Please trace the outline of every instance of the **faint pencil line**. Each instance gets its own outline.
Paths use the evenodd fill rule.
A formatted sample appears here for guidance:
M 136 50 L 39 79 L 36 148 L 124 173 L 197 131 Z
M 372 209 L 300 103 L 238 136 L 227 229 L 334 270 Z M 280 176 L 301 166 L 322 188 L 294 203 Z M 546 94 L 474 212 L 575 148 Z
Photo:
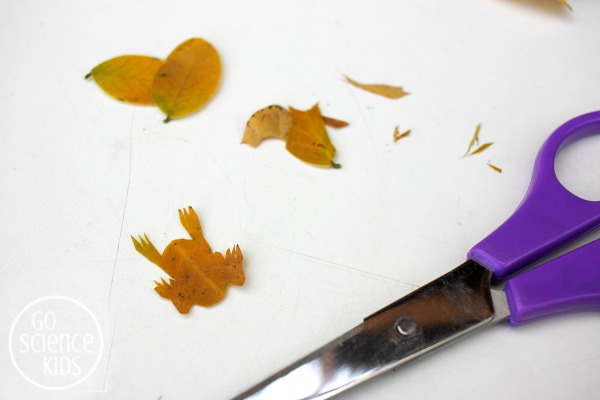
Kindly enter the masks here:
M 255 215 L 262 221 L 264 222 L 264 226 L 273 234 L 277 233 L 272 229 L 271 224 L 272 226 L 271 220 L 267 218 L 262 215 L 251 206 L 246 197 L 246 188 L 244 185 L 244 193 L 238 188 L 216 157 L 213 156 L 211 148 L 206 146 L 202 149 L 209 149 L 205 153 L 219 169 L 228 183 L 237 193 L 239 197 L 244 197 L 250 211 Z
M 131 181 L 132 164 L 133 132 L 133 124 L 135 111 L 132 112 L 130 127 L 130 138 L 129 161 L 128 178 L 126 190 L 123 210 L 121 220 L 119 235 L 114 260 L 110 286 L 107 302 L 110 304 L 110 302 L 116 269 L 116 268 L 122 235 L 124 223 L 128 200 L 129 193 Z
M 63 253 L 63 255 L 67 253 L 81 245 L 81 243 L 78 243 L 70 247 L 66 250 Z
M 384 196 L 381 198 L 385 198 L 385 196 L 388 192 L 387 185 L 384 175 L 383 168 L 381 164 L 381 158 L 377 149 L 369 123 L 351 87 L 348 84 L 349 88 L 348 89 L 356 106 L 358 110 L 360 117 L 363 121 L 367 130 L 370 143 L 373 151 L 376 156 L 376 161 L 377 167 L 379 171 L 379 175 L 381 182 L 381 188 L 382 186 Z
M 104 388 L 107 393 L 108 389 L 108 372 L 110 364 L 115 335 L 116 334 L 116 330 L 119 313 L 119 309 L 117 309 L 117 314 L 116 312 L 114 327 L 112 331 L 111 339 L 109 347 L 109 353 L 108 351 L 107 361 L 104 380 L 105 388 Z
M 303 271 L 300 271 L 300 277 L 299 282 L 301 283 L 297 285 L 296 295 L 295 298 L 293 311 L 292 316 L 292 321 L 296 322 L 296 318 L 300 299 L 301 285 L 303 277 Z
M 120 244 L 122 237 L 125 216 L 127 208 L 130 187 L 131 183 L 132 167 L 133 134 L 133 127 L 135 112 L 134 110 L 131 115 L 130 130 L 129 163 L 128 170 L 128 180 L 126 189 L 125 198 L 118 240 L 113 264 L 113 268 L 107 303 L 107 311 L 110 311 L 110 303 L 116 270 L 117 262 L 120 249 Z M 105 373 L 105 387 L 107 390 L 108 384 L 107 380 L 108 378 L 108 374 L 114 341 L 115 333 L 116 333 L 119 310 L 117 308 L 117 313 L 115 317 L 115 321 L 111 337 L 111 342 L 110 342 Z
M 259 243 L 264 246 L 273 248 L 281 251 L 299 256 L 312 260 L 316 261 L 334 268 L 338 268 L 349 272 L 385 281 L 390 281 L 401 284 L 410 288 L 416 288 L 420 286 L 400 280 L 383 275 L 378 274 L 366 271 L 362 269 L 331 261 L 327 260 L 314 256 L 288 249 L 279 247 L 274 245 L 263 243 Z

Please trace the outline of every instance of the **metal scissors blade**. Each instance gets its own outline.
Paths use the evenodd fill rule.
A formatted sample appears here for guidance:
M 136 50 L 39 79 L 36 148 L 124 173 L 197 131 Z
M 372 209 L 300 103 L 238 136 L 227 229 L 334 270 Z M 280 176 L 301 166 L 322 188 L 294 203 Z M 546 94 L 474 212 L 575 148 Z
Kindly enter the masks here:
M 490 288 L 491 271 L 468 259 L 464 264 L 366 318 L 363 323 L 236 397 L 235 399 L 326 399 L 470 332 L 507 317 L 508 309 L 504 293 Z

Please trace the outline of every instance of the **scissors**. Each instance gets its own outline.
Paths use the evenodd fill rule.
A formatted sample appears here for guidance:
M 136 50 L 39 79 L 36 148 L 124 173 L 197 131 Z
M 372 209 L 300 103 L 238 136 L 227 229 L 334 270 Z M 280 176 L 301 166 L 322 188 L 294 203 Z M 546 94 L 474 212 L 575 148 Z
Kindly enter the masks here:
M 531 265 L 600 226 L 600 202 L 581 199 L 570 192 L 558 181 L 554 168 L 555 157 L 561 148 L 574 140 L 593 134 L 600 134 L 600 111 L 582 115 L 565 123 L 550 135 L 540 149 L 535 162 L 531 183 L 523 200 L 512 216 L 468 252 L 467 261 L 453 270 L 365 318 L 361 324 L 239 395 L 234 399 L 327 399 L 367 380 L 465 335 L 506 319 L 510 325 L 515 326 L 537 319 L 569 312 L 600 310 L 600 238 L 531 269 Z M 505 282 L 503 291 L 497 286 Z

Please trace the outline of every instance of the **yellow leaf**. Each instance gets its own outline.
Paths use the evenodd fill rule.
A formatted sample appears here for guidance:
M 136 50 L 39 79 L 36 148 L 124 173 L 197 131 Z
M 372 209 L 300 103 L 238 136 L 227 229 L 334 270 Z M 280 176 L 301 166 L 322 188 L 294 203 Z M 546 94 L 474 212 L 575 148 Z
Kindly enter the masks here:
M 393 136 L 394 142 L 396 142 L 410 135 L 411 131 L 410 129 L 402 133 L 399 132 L 399 126 L 396 126 L 394 130 Z
M 261 141 L 267 138 L 273 138 L 284 139 L 288 132 L 291 124 L 291 119 L 290 112 L 286 109 L 277 105 L 271 105 L 260 110 L 254 113 L 248 121 L 246 127 L 241 143 L 246 143 L 253 147 L 257 147 Z
M 145 234 L 137 239 L 132 236 L 132 240 L 136 250 L 150 261 L 159 266 L 169 277 L 169 283 L 161 278 L 161 282 L 155 281 L 156 285 L 155 290 L 159 295 L 171 301 L 180 313 L 187 314 L 195 304 L 207 307 L 216 304 L 222 300 L 229 285 L 242 286 L 245 281 L 245 275 L 243 269 L 243 256 L 240 248 L 237 244 L 232 250 L 227 250 L 224 257 L 220 252 L 213 252 L 204 237 L 197 214 L 191 206 L 187 209 L 179 210 L 180 222 L 192 239 L 181 239 L 173 240 L 160 255 L 157 250 Z
M 573 11 L 573 10 L 569 3 L 565 0 L 557 0 L 565 6 L 571 11 Z
M 153 82 L 152 93 L 155 103 L 166 115 L 165 122 L 190 114 L 205 104 L 214 93 L 219 83 L 221 72 L 221 64 L 218 52 L 211 44 L 201 38 L 192 38 L 181 44 L 170 54 L 162 67 L 158 70 Z
M 109 95 L 119 100 L 135 104 L 149 105 L 153 103 L 151 88 L 154 77 L 159 68 L 163 65 L 164 61 L 152 57 L 133 55 L 127 55 L 114 58 L 104 62 L 93 68 L 86 78 L 93 78 L 96 83 Z
M 288 151 L 301 160 L 315 165 L 324 166 L 330 166 L 336 168 L 342 167 L 332 161 L 337 151 L 329 139 L 318 105 L 317 104 L 307 111 L 301 111 L 290 107 L 290 112 L 292 123 L 286 141 L 286 147 Z
M 323 120 L 325 124 L 326 125 L 333 128 L 340 129 L 338 128 L 343 128 L 349 125 L 349 123 L 345 121 L 336 119 L 330 117 L 322 116 Z
M 487 142 L 489 143 L 485 143 L 468 155 L 471 156 L 482 152 L 493 144 L 493 142 Z
M 479 142 L 479 135 L 481 127 L 481 124 L 478 124 L 476 128 L 475 132 L 470 142 L 467 150 L 463 156 L 464 157 L 468 155 L 470 151 L 474 144 L 478 144 Z
M 392 86 L 384 84 L 365 84 L 357 82 L 350 78 L 346 76 L 344 76 L 347 81 L 351 84 L 357 87 L 366 91 L 386 97 L 392 99 L 398 99 L 411 93 L 403 91 L 405 90 L 401 87 Z

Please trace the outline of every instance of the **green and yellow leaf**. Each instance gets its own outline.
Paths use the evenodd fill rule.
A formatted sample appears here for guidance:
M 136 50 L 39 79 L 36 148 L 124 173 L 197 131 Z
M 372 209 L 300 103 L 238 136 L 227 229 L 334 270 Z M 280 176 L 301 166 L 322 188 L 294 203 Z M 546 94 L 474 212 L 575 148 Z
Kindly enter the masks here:
M 130 103 L 144 105 L 150 105 L 154 103 L 152 96 L 152 84 L 157 71 L 164 63 L 164 61 L 153 57 L 134 55 L 126 55 L 113 58 L 104 62 L 93 68 L 86 78 L 93 78 L 96 83 L 109 95 L 119 100 Z

